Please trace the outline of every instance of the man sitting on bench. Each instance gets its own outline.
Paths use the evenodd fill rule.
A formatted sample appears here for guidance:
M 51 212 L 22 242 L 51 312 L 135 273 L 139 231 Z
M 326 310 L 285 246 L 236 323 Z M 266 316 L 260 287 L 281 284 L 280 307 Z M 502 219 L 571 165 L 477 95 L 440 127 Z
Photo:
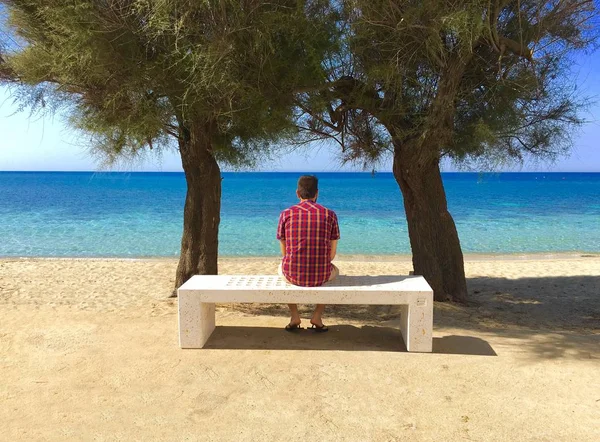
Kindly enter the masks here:
M 317 203 L 318 191 L 318 179 L 314 176 L 301 176 L 298 181 L 296 195 L 300 199 L 299 203 L 283 211 L 280 216 L 277 231 L 277 238 L 280 242 L 281 251 L 283 258 L 278 270 L 280 274 L 291 284 L 299 286 L 312 287 L 319 286 L 334 279 L 339 273 L 338 268 L 331 263 L 336 254 L 337 245 L 340 235 L 337 217 L 334 212 Z M 325 304 L 317 304 L 310 321 L 312 325 L 311 329 L 318 332 L 325 332 L 329 329 L 322 323 L 322 314 L 325 308 Z M 286 331 L 295 331 L 301 329 L 301 319 L 296 304 L 288 304 L 291 312 L 291 321 L 285 328 Z

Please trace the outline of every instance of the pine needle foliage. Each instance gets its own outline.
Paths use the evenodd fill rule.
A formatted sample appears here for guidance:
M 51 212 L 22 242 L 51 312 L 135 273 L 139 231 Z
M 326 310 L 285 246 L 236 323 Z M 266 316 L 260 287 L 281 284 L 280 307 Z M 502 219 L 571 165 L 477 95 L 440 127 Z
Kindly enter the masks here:
M 177 144 L 172 141 L 181 138 L 192 124 L 201 124 L 212 128 L 210 136 L 214 155 L 222 162 L 235 165 L 252 163 L 274 141 L 295 131 L 292 121 L 294 105 L 293 92 L 325 81 L 321 61 L 333 41 L 324 19 L 308 20 L 307 11 L 313 11 L 312 17 L 326 17 L 318 12 L 327 5 L 318 1 L 274 0 L 78 0 L 66 2 L 58 0 L 2 0 L 8 15 L 8 27 L 21 45 L 9 45 L 6 31 L 2 36 L 4 50 L 0 52 L 0 81 L 10 85 L 13 95 L 22 107 L 44 112 L 63 109 L 72 126 L 90 135 L 96 149 L 111 159 L 134 157 L 147 148 L 163 148 Z
M 342 147 L 342 161 L 363 163 L 365 167 L 397 148 L 423 150 L 423 157 L 449 157 L 459 164 L 477 164 L 485 168 L 507 163 L 520 163 L 529 158 L 551 160 L 568 151 L 572 144 L 571 134 L 583 121 L 581 114 L 587 103 L 574 85 L 571 66 L 574 53 L 594 50 L 598 27 L 598 9 L 592 0 L 469 0 L 465 1 L 415 0 L 347 0 L 336 3 L 340 19 L 340 53 L 327 64 L 330 83 L 327 91 L 300 97 L 301 125 L 305 130 L 324 138 L 335 138 Z

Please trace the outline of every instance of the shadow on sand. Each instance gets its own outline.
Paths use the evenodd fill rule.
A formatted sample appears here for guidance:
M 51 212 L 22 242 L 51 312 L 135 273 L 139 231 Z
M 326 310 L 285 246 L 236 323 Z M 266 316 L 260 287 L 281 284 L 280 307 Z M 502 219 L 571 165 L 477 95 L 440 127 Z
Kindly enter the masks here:
M 466 317 L 470 323 L 491 325 L 490 319 L 498 321 L 500 328 L 513 325 L 524 327 L 579 331 L 600 331 L 600 276 L 559 277 L 521 278 L 517 279 L 480 277 L 468 279 L 469 295 L 468 304 L 443 303 L 435 302 L 434 325 L 445 325 L 446 321 L 452 322 L 456 318 L 462 323 Z M 379 305 L 329 305 L 325 316 L 348 319 L 383 321 L 397 319 L 399 310 L 395 306 Z M 280 304 L 236 304 L 233 309 L 251 314 L 263 314 L 279 316 L 288 316 L 287 306 Z M 404 277 L 372 276 L 373 281 L 398 281 Z M 309 305 L 300 305 L 301 312 L 305 315 L 310 313 L 313 307 Z M 366 278 L 357 276 L 357 280 Z
M 264 327 L 252 327 L 218 326 L 213 333 L 204 348 L 209 349 L 250 349 L 273 350 L 324 350 L 347 351 L 374 351 L 407 352 L 399 330 L 391 327 L 369 326 L 357 327 L 349 325 L 335 325 L 329 327 L 329 333 L 318 333 L 305 329 L 294 332 L 286 332 L 282 328 Z M 447 336 L 433 339 L 433 353 L 496 356 L 496 352 L 492 348 L 485 340 L 479 338 L 467 336 Z
M 341 275 L 333 281 L 327 282 L 322 286 L 335 287 L 358 286 L 369 286 L 381 284 L 386 284 L 400 282 L 410 278 L 414 278 L 413 276 L 401 275 L 376 275 L 378 276 L 370 275 L 361 276 L 347 275 Z
M 554 359 L 566 356 L 583 360 L 597 361 L 600 356 L 600 276 L 582 276 L 561 277 L 529 277 L 516 279 L 492 277 L 468 278 L 469 303 L 465 305 L 452 303 L 434 303 L 434 332 L 450 328 L 453 335 L 458 328 L 467 336 L 449 336 L 433 339 L 434 352 L 453 354 L 495 354 L 487 342 L 474 336 L 490 334 L 511 340 L 534 359 Z M 297 336 L 282 335 L 278 329 L 254 329 L 260 338 L 252 337 L 252 330 L 242 329 L 238 332 L 217 329 L 208 344 L 213 348 L 254 348 L 363 350 L 368 351 L 406 351 L 398 328 L 379 326 L 383 321 L 397 322 L 400 312 L 396 306 L 374 305 L 333 305 L 326 308 L 326 318 L 335 318 L 338 323 L 355 320 L 372 324 L 361 328 L 345 325 L 332 326 L 328 334 L 313 336 L 311 332 L 305 331 Z M 253 315 L 260 314 L 288 317 L 288 306 L 273 304 L 235 304 L 233 308 Z M 313 307 L 309 305 L 300 305 L 303 317 L 309 317 Z M 240 344 L 244 339 L 229 339 L 230 332 L 238 337 L 248 336 L 247 343 Z

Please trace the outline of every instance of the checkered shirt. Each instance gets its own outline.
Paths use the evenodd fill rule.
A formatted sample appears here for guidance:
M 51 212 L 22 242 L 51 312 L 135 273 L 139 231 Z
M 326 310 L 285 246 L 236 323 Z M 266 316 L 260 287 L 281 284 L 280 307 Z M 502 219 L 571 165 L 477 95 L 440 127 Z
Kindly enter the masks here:
M 280 215 L 277 231 L 277 240 L 285 240 L 286 252 L 282 262 L 282 272 L 288 281 L 294 285 L 312 287 L 321 285 L 330 278 L 332 267 L 330 258 L 331 248 L 330 240 L 338 240 L 340 235 L 337 217 L 334 212 L 313 201 L 304 201 L 283 211 Z

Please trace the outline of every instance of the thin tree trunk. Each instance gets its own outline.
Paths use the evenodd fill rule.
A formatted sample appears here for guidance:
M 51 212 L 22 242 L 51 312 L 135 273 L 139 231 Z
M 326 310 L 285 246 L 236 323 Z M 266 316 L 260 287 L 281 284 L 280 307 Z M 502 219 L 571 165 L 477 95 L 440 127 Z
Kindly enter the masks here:
M 176 274 L 175 290 L 192 276 L 196 274 L 217 274 L 218 242 L 218 232 L 220 220 L 221 182 L 220 168 L 212 153 L 209 128 L 205 126 L 189 132 L 185 131 L 184 137 L 180 142 L 180 151 L 187 184 L 187 192 L 184 210 L 184 220 L 180 259 Z
M 413 259 L 414 274 L 423 275 L 434 290 L 435 301 L 450 301 L 465 302 L 467 297 L 467 289 L 462 250 L 454 221 L 447 208 L 447 202 L 440 171 L 438 158 L 426 159 L 410 155 L 416 149 L 406 149 L 395 145 L 393 169 L 394 175 L 403 195 Z

